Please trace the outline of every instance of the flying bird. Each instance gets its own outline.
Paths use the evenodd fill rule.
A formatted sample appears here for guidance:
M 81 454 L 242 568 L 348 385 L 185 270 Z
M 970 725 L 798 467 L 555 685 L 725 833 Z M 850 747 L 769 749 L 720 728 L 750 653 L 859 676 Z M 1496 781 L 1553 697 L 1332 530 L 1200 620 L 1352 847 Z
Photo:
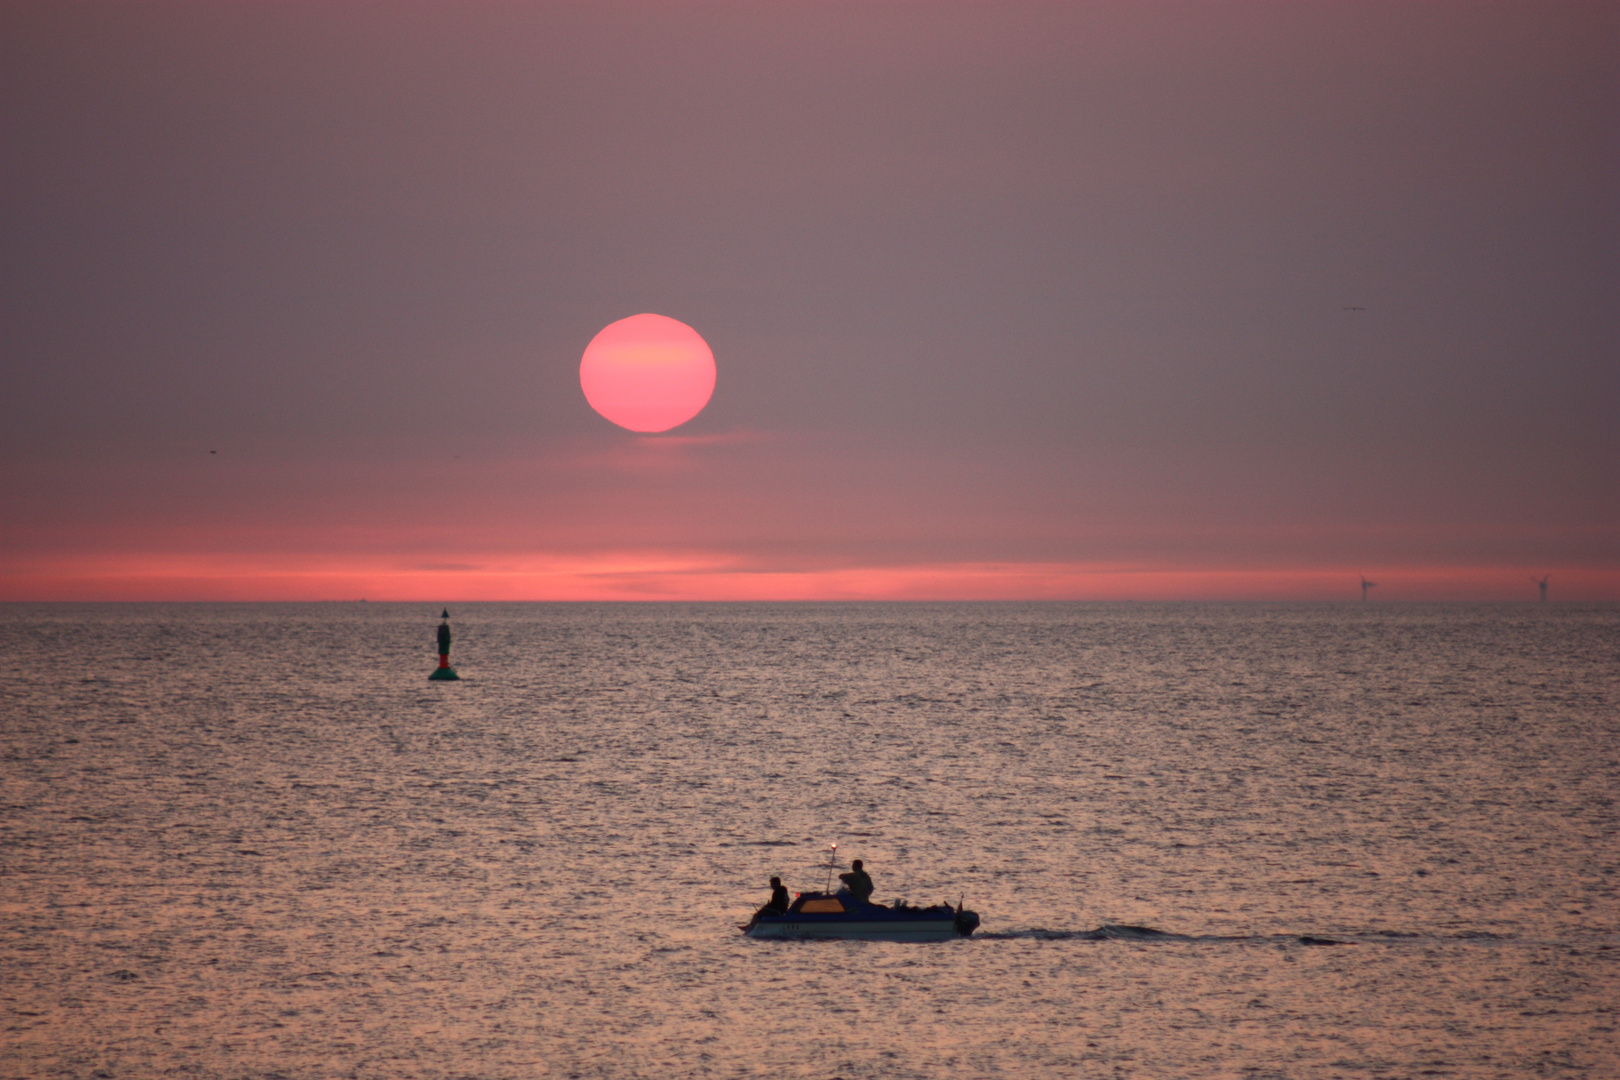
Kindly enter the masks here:
M 1347 311 L 1363 311 L 1368 310 L 1364 307 L 1360 306 L 1346 306 L 1341 309 Z

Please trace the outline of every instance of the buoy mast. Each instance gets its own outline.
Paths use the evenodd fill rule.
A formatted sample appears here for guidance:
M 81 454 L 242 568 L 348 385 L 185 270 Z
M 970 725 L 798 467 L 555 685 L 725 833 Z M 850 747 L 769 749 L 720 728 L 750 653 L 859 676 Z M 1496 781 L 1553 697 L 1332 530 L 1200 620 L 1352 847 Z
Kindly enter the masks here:
M 429 676 L 429 680 L 459 680 L 459 675 L 449 662 L 449 657 L 452 634 L 448 623 L 449 615 L 447 608 L 442 611 L 441 622 L 437 629 L 437 639 L 439 659 L 439 665 Z

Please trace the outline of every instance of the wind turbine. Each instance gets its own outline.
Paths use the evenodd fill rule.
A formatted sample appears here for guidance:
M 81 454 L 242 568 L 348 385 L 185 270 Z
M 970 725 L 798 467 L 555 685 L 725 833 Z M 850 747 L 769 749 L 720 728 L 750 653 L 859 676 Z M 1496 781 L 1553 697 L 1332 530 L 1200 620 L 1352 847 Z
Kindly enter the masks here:
M 1360 581 L 1361 585 L 1362 599 L 1365 602 L 1368 598 L 1368 590 L 1377 586 L 1377 583 L 1369 580 L 1361 575 Z
M 1547 574 L 1538 579 L 1533 577 L 1530 579 L 1539 586 L 1540 594 L 1540 600 L 1546 603 L 1548 596 L 1548 582 L 1551 574 Z

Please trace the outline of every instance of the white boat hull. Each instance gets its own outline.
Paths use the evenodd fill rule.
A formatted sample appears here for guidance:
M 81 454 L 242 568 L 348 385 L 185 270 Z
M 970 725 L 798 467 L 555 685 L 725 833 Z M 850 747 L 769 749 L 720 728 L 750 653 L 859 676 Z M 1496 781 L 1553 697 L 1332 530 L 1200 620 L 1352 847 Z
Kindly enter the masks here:
M 796 921 L 787 918 L 780 920 L 760 921 L 747 928 L 746 935 L 752 938 L 810 938 L 872 940 L 903 942 L 945 941 L 960 936 L 953 918 L 918 920 L 882 920 Z

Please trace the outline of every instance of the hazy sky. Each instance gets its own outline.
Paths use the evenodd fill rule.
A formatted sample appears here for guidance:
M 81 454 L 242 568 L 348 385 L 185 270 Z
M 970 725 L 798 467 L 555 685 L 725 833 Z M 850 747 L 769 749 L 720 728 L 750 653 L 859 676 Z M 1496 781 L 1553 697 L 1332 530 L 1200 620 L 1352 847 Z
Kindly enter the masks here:
M 1554 597 L 1620 599 L 1620 12 L 1614 3 L 444 3 L 48 3 L 0 2 L 0 455 L 0 598 L 1163 597 L 1355 597 L 1364 572 L 1382 597 L 1535 597 L 1529 575 L 1551 573 Z M 580 353 L 599 328 L 642 311 L 686 321 L 713 347 L 719 380 L 707 410 L 670 434 L 638 437 L 596 416 L 578 387 Z

